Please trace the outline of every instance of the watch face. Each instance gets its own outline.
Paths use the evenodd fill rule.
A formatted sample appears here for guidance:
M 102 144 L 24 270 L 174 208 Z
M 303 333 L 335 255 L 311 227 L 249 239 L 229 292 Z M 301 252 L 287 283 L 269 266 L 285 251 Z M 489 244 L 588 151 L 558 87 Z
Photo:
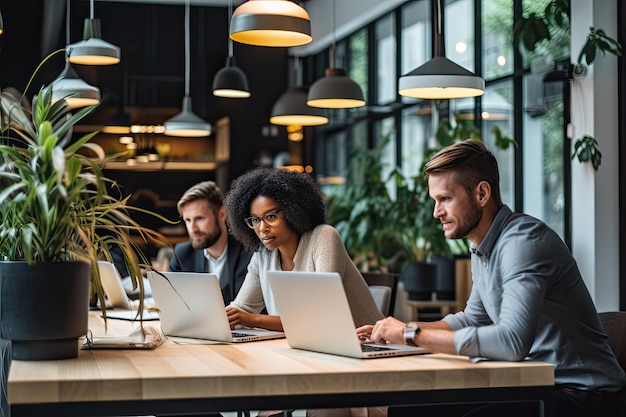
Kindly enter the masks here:
M 418 328 L 418 324 L 415 322 L 408 322 L 406 326 L 407 330 L 416 330 Z

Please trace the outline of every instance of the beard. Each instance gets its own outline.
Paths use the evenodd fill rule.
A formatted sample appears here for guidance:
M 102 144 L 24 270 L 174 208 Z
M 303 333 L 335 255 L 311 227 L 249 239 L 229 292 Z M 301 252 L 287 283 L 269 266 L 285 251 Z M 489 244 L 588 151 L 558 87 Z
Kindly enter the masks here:
M 191 238 L 191 246 L 196 250 L 200 249 L 204 249 L 208 248 L 212 246 L 218 241 L 222 234 L 222 231 L 218 220 L 216 219 L 214 227 L 214 233 L 206 233 L 203 238 L 196 238 L 198 239 Z
M 463 218 L 458 221 L 457 225 L 454 229 L 450 231 L 450 235 L 445 237 L 449 239 L 461 239 L 467 237 L 478 225 L 482 217 L 482 209 L 473 199 L 467 211 L 463 214 Z

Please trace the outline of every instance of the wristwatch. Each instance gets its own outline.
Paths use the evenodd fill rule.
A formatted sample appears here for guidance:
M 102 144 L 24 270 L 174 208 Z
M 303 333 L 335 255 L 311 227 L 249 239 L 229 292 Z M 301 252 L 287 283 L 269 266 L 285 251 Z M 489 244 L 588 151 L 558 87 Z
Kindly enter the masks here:
M 416 346 L 415 339 L 416 335 L 420 330 L 419 326 L 417 322 L 409 322 L 404 326 L 403 336 L 407 345 Z

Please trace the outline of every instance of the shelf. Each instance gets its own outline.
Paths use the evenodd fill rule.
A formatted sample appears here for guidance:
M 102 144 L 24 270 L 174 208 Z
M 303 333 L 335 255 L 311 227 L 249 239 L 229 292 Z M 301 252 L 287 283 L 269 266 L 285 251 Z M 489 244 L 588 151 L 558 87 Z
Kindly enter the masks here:
M 103 169 L 114 170 L 141 171 L 164 171 L 177 170 L 181 171 L 192 170 L 196 171 L 200 170 L 209 171 L 217 169 L 219 164 L 214 161 L 160 161 L 144 163 L 137 163 L 134 165 L 128 165 L 126 161 L 109 161 L 104 164 Z

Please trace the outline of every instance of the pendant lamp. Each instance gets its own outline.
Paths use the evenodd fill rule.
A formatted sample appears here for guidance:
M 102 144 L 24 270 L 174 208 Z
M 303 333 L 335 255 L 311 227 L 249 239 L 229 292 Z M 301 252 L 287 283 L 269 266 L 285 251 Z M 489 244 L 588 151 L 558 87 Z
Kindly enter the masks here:
M 271 112 L 270 123 L 278 125 L 282 125 L 289 126 L 293 125 L 304 126 L 315 126 L 327 124 L 329 120 L 325 113 L 325 110 L 308 106 L 306 102 L 307 98 L 307 88 L 301 85 L 299 69 L 299 57 L 294 60 L 294 73 L 295 83 L 286 92 L 281 95 L 274 105 Z
M 165 128 L 164 135 L 187 137 L 200 137 L 209 136 L 211 132 L 211 125 L 192 112 L 191 99 L 189 95 L 190 63 L 190 35 L 189 22 L 190 2 L 187 0 L 185 2 L 185 95 L 183 99 L 182 112 L 166 121 L 164 124 Z
M 307 100 L 307 105 L 314 107 L 327 108 L 352 108 L 361 107 L 366 104 L 362 90 L 358 84 L 348 77 L 344 69 L 335 68 L 335 1 L 333 0 L 332 7 L 332 44 L 330 48 L 330 68 L 326 69 L 325 76 L 312 84 L 309 90 Z
M 226 66 L 217 72 L 213 81 L 213 93 L 215 96 L 229 98 L 248 98 L 251 94 L 248 87 L 248 82 L 245 74 L 240 68 L 235 65 L 235 58 L 233 55 L 233 49 L 232 40 L 228 37 L 228 47 L 229 55 L 226 61 Z M 228 9 L 229 20 L 232 13 L 232 0 L 229 0 Z
M 76 72 L 66 56 L 65 68 L 57 78 L 52 83 L 52 101 L 53 103 L 61 99 L 65 99 L 67 106 L 72 109 L 82 107 L 98 104 L 101 98 L 99 89 L 86 83 Z M 66 42 L 69 42 L 70 1 L 71 0 L 67 0 L 66 15 Z
M 61 73 L 52 83 L 52 101 L 53 103 L 61 99 L 65 99 L 68 107 L 73 109 L 98 104 L 100 101 L 100 92 L 98 88 L 90 85 L 80 78 L 70 63 L 66 58 L 65 68 Z
M 399 94 L 403 96 L 425 99 L 450 99 L 480 96 L 484 94 L 485 80 L 453 62 L 445 57 L 445 46 L 443 30 L 443 11 L 441 5 L 441 0 L 437 0 L 436 4 L 435 17 L 437 28 L 434 41 L 434 58 L 419 67 L 399 78 Z
M 230 31 L 230 39 L 242 43 L 260 46 L 279 47 L 288 47 L 304 45 L 312 41 L 310 18 L 305 9 L 289 0 L 248 0 L 237 8 L 231 18 Z
M 83 40 L 73 44 L 65 46 L 71 63 L 86 65 L 109 65 L 119 63 L 121 53 L 120 48 L 101 39 L 100 20 L 94 18 L 94 0 L 90 0 L 90 18 L 85 19 L 84 24 Z
M 3 26 L 4 28 L 2 14 L 0 12 L 0 36 L 3 32 Z

